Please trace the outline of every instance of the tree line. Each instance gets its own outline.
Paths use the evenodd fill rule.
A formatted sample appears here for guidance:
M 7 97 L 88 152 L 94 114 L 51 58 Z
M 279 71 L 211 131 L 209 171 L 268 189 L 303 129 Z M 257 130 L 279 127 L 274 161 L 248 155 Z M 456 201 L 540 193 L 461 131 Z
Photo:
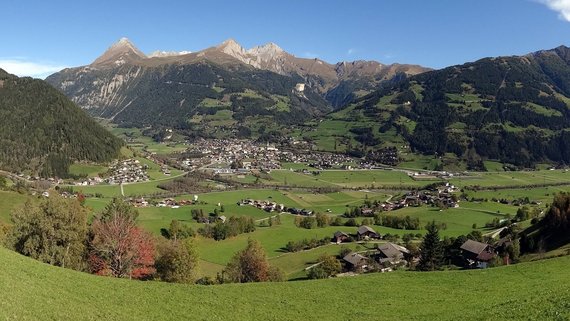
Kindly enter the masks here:
M 53 265 L 103 276 L 144 280 L 157 280 L 169 282 L 188 283 L 196 283 L 198 260 L 198 256 L 194 240 L 194 231 L 183 223 L 173 220 L 168 228 L 162 231 L 162 237 L 157 238 L 137 225 L 138 210 L 120 199 L 114 199 L 89 222 L 90 211 L 77 199 L 67 199 L 55 194 L 40 200 L 30 200 L 24 205 L 14 210 L 11 215 L 12 225 L 0 225 L 0 241 L 9 248 L 37 260 Z M 280 270 L 269 265 L 264 251 L 258 241 L 250 241 L 245 249 L 235 254 L 217 281 L 207 280 L 203 283 L 280 281 L 284 277 Z

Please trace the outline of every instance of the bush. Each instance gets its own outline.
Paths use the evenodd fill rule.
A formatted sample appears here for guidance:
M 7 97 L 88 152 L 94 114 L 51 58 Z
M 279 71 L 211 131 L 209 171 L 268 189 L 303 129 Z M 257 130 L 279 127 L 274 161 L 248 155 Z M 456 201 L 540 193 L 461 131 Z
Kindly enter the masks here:
M 159 255 L 155 263 L 158 277 L 163 281 L 181 283 L 193 283 L 195 276 L 195 272 L 198 262 L 198 256 L 193 243 L 191 240 L 182 240 L 178 241 L 168 241 L 159 245 L 158 250 Z
M 327 237 L 320 239 L 315 238 L 311 239 L 305 239 L 298 241 L 290 241 L 285 245 L 285 249 L 289 252 L 296 252 L 310 249 L 325 245 L 330 243 L 330 239 Z
M 377 214 L 374 218 L 375 225 L 378 225 L 397 229 L 412 230 L 420 230 L 420 222 L 419 218 L 413 218 L 409 216 L 404 217 L 404 218 L 396 216 L 388 215 Z
M 358 224 L 354 218 L 351 218 L 347 220 L 344 225 L 346 226 L 350 226 L 353 227 L 358 226 Z
M 214 224 L 208 224 L 198 230 L 199 234 L 205 237 L 212 238 L 216 240 L 223 240 L 227 238 L 236 236 L 240 234 L 253 232 L 256 228 L 254 223 L 253 218 L 244 216 L 240 217 L 234 217 L 232 216 L 224 222 L 219 221 Z

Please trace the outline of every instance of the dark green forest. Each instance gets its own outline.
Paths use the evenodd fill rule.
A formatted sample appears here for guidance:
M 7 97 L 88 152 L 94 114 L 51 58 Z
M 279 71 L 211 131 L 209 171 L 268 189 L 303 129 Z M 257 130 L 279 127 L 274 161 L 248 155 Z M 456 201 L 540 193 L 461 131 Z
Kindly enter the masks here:
M 105 130 L 66 97 L 44 81 L 30 78 L 19 78 L 0 70 L 0 168 L 14 172 L 30 171 L 31 174 L 46 177 L 67 177 L 69 166 L 75 161 L 87 161 L 99 163 L 106 162 L 118 157 L 123 142 Z

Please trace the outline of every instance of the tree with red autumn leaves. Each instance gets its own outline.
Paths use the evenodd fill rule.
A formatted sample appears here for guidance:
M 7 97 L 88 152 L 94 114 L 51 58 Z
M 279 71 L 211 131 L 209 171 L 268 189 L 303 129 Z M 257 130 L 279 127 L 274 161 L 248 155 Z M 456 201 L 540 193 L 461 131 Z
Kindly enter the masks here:
M 130 205 L 119 199 L 114 199 L 94 221 L 91 226 L 91 232 L 89 258 L 89 265 L 92 272 L 96 274 L 117 277 L 126 277 L 140 279 L 146 279 L 155 273 L 154 262 L 155 245 L 152 236 L 147 232 L 136 226 L 135 221 L 139 213 Z

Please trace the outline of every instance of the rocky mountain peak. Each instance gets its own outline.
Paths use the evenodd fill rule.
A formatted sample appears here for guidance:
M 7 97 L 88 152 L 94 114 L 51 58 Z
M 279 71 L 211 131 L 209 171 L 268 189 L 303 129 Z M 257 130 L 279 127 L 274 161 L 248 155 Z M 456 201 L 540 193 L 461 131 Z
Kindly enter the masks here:
M 271 42 L 261 46 L 257 46 L 248 50 L 247 53 L 256 56 L 269 56 L 273 57 L 286 52 L 285 51 L 273 42 Z
M 228 39 L 218 46 L 216 47 L 219 49 L 223 52 L 227 54 L 237 58 L 241 60 L 242 57 L 246 54 L 246 50 L 238 43 L 233 39 Z
M 104 54 L 97 58 L 91 65 L 94 66 L 118 66 L 122 65 L 126 63 L 130 63 L 138 60 L 147 58 L 145 54 L 138 49 L 128 38 L 123 37 L 117 42 L 107 49 Z

